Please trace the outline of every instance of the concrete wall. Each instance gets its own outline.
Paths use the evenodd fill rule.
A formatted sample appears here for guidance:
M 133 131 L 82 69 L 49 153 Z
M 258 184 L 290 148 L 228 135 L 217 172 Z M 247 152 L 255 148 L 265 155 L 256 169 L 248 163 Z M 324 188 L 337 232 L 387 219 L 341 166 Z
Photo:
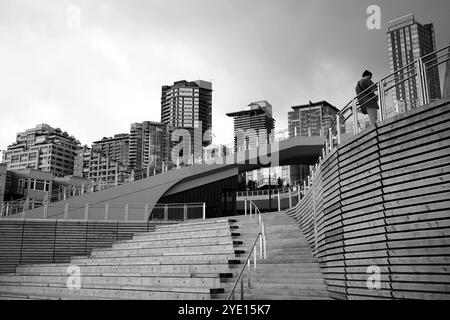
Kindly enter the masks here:
M 332 296 L 339 299 L 379 298 L 450 299 L 450 99 L 443 99 L 385 121 L 344 142 L 323 161 L 313 179 L 312 186 L 298 205 L 286 213 L 296 218 L 320 263 Z M 373 271 L 380 271 L 380 289 L 368 289 L 367 282 Z

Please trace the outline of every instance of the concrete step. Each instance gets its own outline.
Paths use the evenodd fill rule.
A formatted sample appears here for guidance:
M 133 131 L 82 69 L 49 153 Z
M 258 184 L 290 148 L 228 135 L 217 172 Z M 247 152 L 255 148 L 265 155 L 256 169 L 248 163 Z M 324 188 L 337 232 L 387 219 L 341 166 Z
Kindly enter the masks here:
M 232 223 L 236 221 L 234 218 L 210 218 L 206 219 L 194 219 L 187 222 L 172 224 L 161 225 L 156 227 L 158 230 L 162 230 L 166 229 L 170 230 L 175 227 L 175 228 L 182 227 L 191 227 L 199 225 L 205 225 L 221 223 Z
M 90 256 L 93 257 L 101 257 L 124 256 L 132 256 L 157 254 L 164 255 L 162 254 L 199 253 L 226 252 L 230 253 L 234 253 L 234 247 L 232 241 L 229 241 L 219 245 L 215 244 L 183 246 L 162 247 L 144 248 L 140 249 L 128 248 L 119 249 L 115 248 L 98 250 L 93 250 Z
M 83 276 L 81 279 L 81 286 L 84 288 L 101 288 L 107 285 L 116 287 L 120 289 L 124 286 L 135 286 L 148 287 L 146 286 L 161 287 L 165 286 L 176 287 L 215 288 L 221 287 L 221 279 L 219 276 L 215 277 L 200 278 L 176 277 L 160 277 L 132 276 L 134 277 L 118 275 L 116 276 Z M 34 286 L 48 286 L 65 287 L 68 279 L 67 275 L 63 276 L 55 276 L 51 275 L 43 276 L 20 275 L 5 277 L 0 275 L 0 287 L 5 286 L 15 286 L 20 285 L 25 286 L 29 285 Z
M 115 242 L 112 247 L 113 249 L 126 248 L 133 248 L 137 249 L 142 248 L 153 248 L 159 246 L 163 247 L 166 246 L 189 245 L 193 245 L 195 244 L 199 245 L 214 244 L 219 242 L 228 241 L 233 241 L 231 232 L 230 234 L 219 236 L 205 236 L 193 238 L 186 238 L 158 240 L 132 241 Z
M 148 264 L 186 264 L 207 263 L 211 264 L 228 263 L 229 260 L 235 259 L 235 253 L 231 254 L 210 254 L 188 255 L 157 256 L 147 256 L 108 258 L 110 257 L 102 258 L 72 258 L 71 263 L 75 265 L 121 265 L 125 264 L 128 265 L 135 264 L 133 265 Z
M 144 290 L 138 290 L 132 289 L 128 290 L 122 289 L 74 289 L 50 287 L 32 286 L 1 286 L 0 291 L 3 294 L 7 294 L 34 295 L 53 296 L 59 297 L 63 299 L 74 299 L 78 300 L 81 297 L 88 297 L 92 299 L 102 299 L 106 298 L 111 299 L 137 299 L 154 300 L 171 299 L 178 300 L 182 299 L 191 300 L 201 300 L 210 299 L 211 295 L 210 289 L 194 291 L 186 291 L 191 288 L 158 288 L 155 290 L 151 288 L 147 288 Z
M 219 227 L 221 228 L 213 228 L 199 231 L 195 230 L 191 231 L 185 231 L 174 233 L 159 233 L 149 232 L 144 235 L 138 236 L 133 237 L 133 239 L 129 240 L 118 241 L 117 243 L 130 243 L 146 241 L 157 240 L 162 240 L 185 239 L 189 239 L 202 237 L 213 236 L 224 236 L 232 234 L 229 228 Z
M 201 263 L 197 263 L 193 265 L 185 264 L 141 264 L 101 265 L 80 265 L 80 271 L 82 275 L 97 274 L 115 274 L 119 273 L 126 274 L 135 274 L 150 275 L 154 273 L 228 273 L 236 266 L 225 263 L 208 263 L 206 260 Z M 67 275 L 68 268 L 72 264 L 49 264 L 47 265 L 36 265 L 26 266 L 22 265 L 17 267 L 17 273 L 24 274 L 30 273 L 35 274 L 60 274 Z

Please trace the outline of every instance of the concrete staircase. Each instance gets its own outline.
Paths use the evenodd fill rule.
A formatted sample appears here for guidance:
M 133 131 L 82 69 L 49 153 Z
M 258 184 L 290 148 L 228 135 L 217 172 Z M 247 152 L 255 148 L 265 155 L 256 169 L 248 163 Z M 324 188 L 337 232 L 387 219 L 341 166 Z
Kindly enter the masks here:
M 14 273 L 0 274 L 0 299 L 177 299 L 194 300 L 227 298 L 259 230 L 256 218 L 250 220 L 248 216 L 234 216 L 230 218 L 199 220 L 173 225 L 157 226 L 153 232 L 135 233 L 133 239 L 114 242 L 111 248 L 94 249 L 89 256 L 72 257 L 70 263 L 19 265 Z M 257 269 L 252 272 L 252 287 L 245 291 L 244 299 L 325 299 L 329 297 L 320 269 L 295 221 L 283 213 L 262 214 L 266 227 L 267 251 L 267 259 L 257 265 Z M 80 271 L 81 289 L 71 289 L 67 287 L 69 266 L 78 266 Z
M 259 261 L 259 243 L 257 247 L 258 261 L 256 271 L 252 263 L 251 288 L 247 290 L 247 282 L 244 280 L 244 299 L 248 300 L 257 299 L 308 300 L 331 299 L 318 263 L 312 254 L 308 243 L 294 220 L 283 213 L 273 212 L 262 215 L 266 230 L 267 252 L 267 260 Z M 234 221 L 231 225 L 236 227 L 240 234 L 234 238 L 243 242 L 234 246 L 238 250 L 237 258 L 246 259 L 250 248 L 253 244 L 259 230 L 257 226 L 257 219 L 250 220 L 248 216 L 233 216 Z M 226 294 L 219 295 L 222 299 L 227 297 L 240 270 L 241 265 L 233 273 L 234 277 L 228 280 L 224 285 Z M 236 291 L 236 299 L 240 298 L 240 291 L 239 286 Z M 247 279 L 247 272 L 244 272 L 244 279 Z
M 233 239 L 237 234 L 232 232 L 232 219 L 217 219 L 199 220 L 183 224 L 160 226 L 153 232 L 135 234 L 132 239 L 115 242 L 110 249 L 94 249 L 90 255 L 85 257 L 72 257 L 70 264 L 39 264 L 18 266 L 15 273 L 0 275 L 0 299 L 176 299 L 197 300 L 214 298 L 216 294 L 224 293 L 223 280 L 231 276 L 229 264 L 237 263 Z M 81 289 L 71 289 L 67 288 L 68 269 L 72 265 L 78 266 L 80 269 Z

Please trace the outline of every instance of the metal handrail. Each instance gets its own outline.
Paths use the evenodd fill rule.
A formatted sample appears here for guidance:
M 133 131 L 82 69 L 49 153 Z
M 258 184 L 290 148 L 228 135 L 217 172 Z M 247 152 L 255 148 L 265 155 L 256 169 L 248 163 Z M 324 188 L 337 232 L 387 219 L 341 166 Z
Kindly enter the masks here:
M 243 280 L 242 278 L 245 268 L 248 267 L 248 288 L 250 287 L 251 283 L 250 277 L 250 273 L 251 255 L 254 254 L 254 266 L 256 269 L 256 253 L 255 249 L 256 245 L 257 244 L 259 239 L 263 239 L 263 235 L 262 232 L 259 232 L 252 246 L 250 251 L 247 256 L 247 260 L 246 258 L 245 263 L 241 268 L 241 269 L 237 278 L 227 299 L 228 300 L 234 300 L 235 290 L 240 280 L 241 282 L 241 299 L 242 301 L 244 297 L 244 293 Z
M 336 145 L 340 145 L 341 123 L 341 116 L 345 124 L 353 116 L 353 134 L 357 134 L 360 127 L 360 123 L 356 114 L 362 106 L 370 100 L 366 101 L 359 106 L 358 101 L 367 97 L 367 91 L 373 92 L 378 91 L 378 95 L 380 102 L 381 121 L 387 119 L 386 107 L 387 109 L 386 97 L 389 91 L 409 80 L 417 77 L 417 84 L 419 87 L 419 98 L 417 102 L 420 106 L 430 102 L 427 80 L 427 71 L 440 65 L 450 60 L 450 52 L 438 55 L 439 52 L 450 49 L 449 45 L 423 56 L 395 71 L 380 80 L 356 96 L 345 105 L 345 107 L 338 112 L 332 122 L 328 132 L 325 136 L 325 143 L 322 156 L 318 160 L 316 164 L 312 169 L 308 177 L 311 181 L 316 169 L 329 153 L 334 149 L 336 140 Z M 435 56 L 430 59 L 425 59 L 433 55 Z M 442 61 L 438 60 L 443 58 L 447 58 Z M 349 112 L 348 116 L 344 115 Z M 376 96 L 371 98 L 373 100 Z M 387 85 L 393 83 L 392 85 Z

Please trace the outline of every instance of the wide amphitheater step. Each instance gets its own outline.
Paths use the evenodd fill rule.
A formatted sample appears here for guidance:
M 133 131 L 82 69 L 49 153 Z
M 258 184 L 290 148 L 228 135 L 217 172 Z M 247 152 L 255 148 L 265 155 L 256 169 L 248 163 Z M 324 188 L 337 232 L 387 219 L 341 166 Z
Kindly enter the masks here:
M 235 248 L 240 242 L 233 239 L 240 234 L 231 231 L 238 227 L 230 225 L 237 220 L 223 218 L 219 219 L 201 220 L 183 223 L 156 227 L 153 232 L 135 234 L 132 239 L 115 242 L 110 249 L 94 249 L 89 256 L 72 257 L 70 263 L 19 265 L 14 273 L 0 275 L 0 299 L 189 299 L 210 299 L 225 292 L 224 285 L 233 274 L 240 261 L 235 257 L 243 251 Z M 80 277 L 80 288 L 68 288 L 69 267 L 78 266 Z

